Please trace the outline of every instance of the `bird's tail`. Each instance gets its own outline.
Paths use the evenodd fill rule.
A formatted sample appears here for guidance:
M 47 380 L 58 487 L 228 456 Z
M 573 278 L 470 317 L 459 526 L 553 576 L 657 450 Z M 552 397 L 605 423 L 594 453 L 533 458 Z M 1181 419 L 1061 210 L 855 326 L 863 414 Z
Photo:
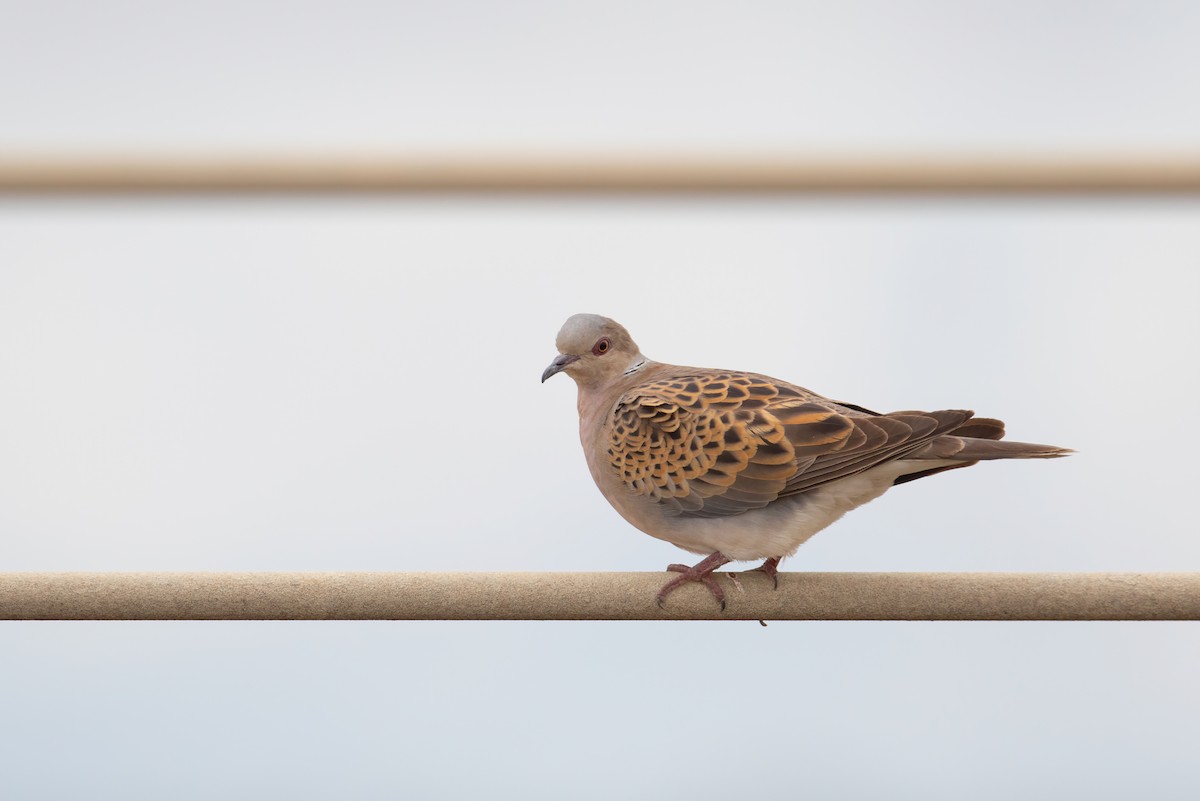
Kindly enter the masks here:
M 961 440 L 962 446 L 952 457 L 971 461 L 1019 458 L 1056 458 L 1065 456 L 1075 452 L 1071 449 L 1055 446 L 1031 443 L 1004 441 L 996 441 L 966 437 L 959 437 L 956 432 L 953 438 Z
M 922 449 L 904 457 L 908 459 L 931 460 L 949 459 L 971 461 L 1022 458 L 1057 458 L 1073 453 L 1072 449 L 1055 446 L 1021 442 L 1001 441 L 1005 433 L 1004 423 L 997 419 L 972 417 L 953 430 L 933 439 Z

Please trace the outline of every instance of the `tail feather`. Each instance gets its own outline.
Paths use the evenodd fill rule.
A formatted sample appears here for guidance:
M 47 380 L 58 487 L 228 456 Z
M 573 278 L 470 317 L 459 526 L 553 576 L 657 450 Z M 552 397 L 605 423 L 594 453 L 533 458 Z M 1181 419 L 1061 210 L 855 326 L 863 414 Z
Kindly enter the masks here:
M 990 418 L 972 418 L 952 432 L 955 436 L 989 440 L 1002 440 L 1005 434 L 1005 424 L 1001 420 Z
M 963 445 L 954 458 L 977 460 L 988 460 L 1018 458 L 1059 458 L 1074 452 L 1072 449 L 1048 445 L 1021 442 L 997 441 L 967 437 L 957 437 L 957 431 L 955 437 L 961 439 Z
M 1054 446 L 1030 443 L 984 439 L 960 436 L 957 429 L 953 434 L 937 437 L 921 450 L 904 457 L 908 459 L 925 460 L 938 460 L 951 459 L 967 461 L 1021 458 L 1056 458 L 1073 453 L 1071 449 Z
M 1007 459 L 1037 459 L 1058 458 L 1074 453 L 1072 449 L 1055 446 L 1021 442 L 1001 441 L 1005 431 L 1003 422 L 988 418 L 973 418 L 950 433 L 935 438 L 919 451 L 905 456 L 905 460 L 912 460 L 916 469 L 897 478 L 893 483 L 900 484 L 948 470 L 971 466 L 980 461 Z M 921 461 L 942 463 L 920 470 Z

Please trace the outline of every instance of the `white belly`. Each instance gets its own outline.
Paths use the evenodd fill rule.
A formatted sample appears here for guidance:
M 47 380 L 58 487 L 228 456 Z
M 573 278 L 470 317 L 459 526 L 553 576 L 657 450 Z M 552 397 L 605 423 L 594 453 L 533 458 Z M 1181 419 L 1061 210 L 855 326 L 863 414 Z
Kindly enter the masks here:
M 662 518 L 663 525 L 648 533 L 694 553 L 707 554 L 719 551 L 737 562 L 789 556 L 804 542 L 851 510 L 878 497 L 891 487 L 898 476 L 920 469 L 942 466 L 942 462 L 924 461 L 915 469 L 912 462 L 898 461 L 888 463 L 795 497 L 781 499 L 762 509 L 723 518 Z

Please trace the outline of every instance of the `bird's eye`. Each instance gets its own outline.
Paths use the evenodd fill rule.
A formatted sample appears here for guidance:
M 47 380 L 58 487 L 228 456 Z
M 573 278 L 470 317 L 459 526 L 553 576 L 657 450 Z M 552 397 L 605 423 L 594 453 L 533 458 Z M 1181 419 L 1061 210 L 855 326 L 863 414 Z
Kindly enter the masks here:
M 594 355 L 601 356 L 608 352 L 611 347 L 611 342 L 609 338 L 605 337 L 597 341 L 592 350 Z

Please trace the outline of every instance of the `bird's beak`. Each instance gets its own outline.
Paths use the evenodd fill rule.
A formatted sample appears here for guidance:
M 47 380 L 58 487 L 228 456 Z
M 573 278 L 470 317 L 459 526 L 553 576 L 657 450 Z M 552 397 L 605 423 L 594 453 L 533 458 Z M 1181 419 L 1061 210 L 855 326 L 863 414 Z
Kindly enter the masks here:
M 543 372 L 541 378 L 543 384 L 547 379 L 563 370 L 572 363 L 578 361 L 580 357 L 575 355 L 559 354 Z

